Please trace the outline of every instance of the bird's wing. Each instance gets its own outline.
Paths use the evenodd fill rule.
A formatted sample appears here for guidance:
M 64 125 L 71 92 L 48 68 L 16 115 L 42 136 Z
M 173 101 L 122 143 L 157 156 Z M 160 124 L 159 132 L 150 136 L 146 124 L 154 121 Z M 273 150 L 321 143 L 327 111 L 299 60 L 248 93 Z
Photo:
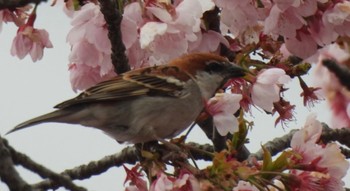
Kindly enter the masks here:
M 100 101 L 121 100 L 133 98 L 133 97 L 146 95 L 151 96 L 155 96 L 159 95 L 166 96 L 180 97 L 187 94 L 184 90 L 184 82 L 190 79 L 189 75 L 180 71 L 177 67 L 171 66 L 158 66 L 149 68 L 131 71 L 107 81 L 102 82 L 88 89 L 75 98 L 66 101 L 55 106 L 55 108 L 65 108 L 76 104 L 93 102 Z

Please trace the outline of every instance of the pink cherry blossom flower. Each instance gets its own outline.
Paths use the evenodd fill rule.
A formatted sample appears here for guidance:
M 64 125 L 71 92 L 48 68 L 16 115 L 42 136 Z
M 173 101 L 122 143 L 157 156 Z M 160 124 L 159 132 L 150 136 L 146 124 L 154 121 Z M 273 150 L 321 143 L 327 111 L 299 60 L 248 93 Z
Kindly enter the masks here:
M 157 18 L 150 17 L 146 23 L 140 27 L 140 34 L 139 41 L 143 50 L 149 52 L 149 57 L 148 61 L 151 65 L 168 63 L 166 62 L 177 57 L 190 51 L 197 51 L 192 47 L 197 47 L 194 45 L 199 45 L 201 40 L 205 41 L 207 37 L 212 39 L 213 35 L 200 38 L 201 33 L 201 29 L 200 25 L 202 16 L 204 12 L 214 8 L 214 3 L 210 0 L 184 0 L 171 6 L 172 13 L 167 9 L 160 6 L 156 6 L 150 5 L 145 7 L 147 12 Z M 216 50 L 219 46 L 218 39 L 214 44 L 218 46 L 209 48 Z
M 114 71 L 111 71 L 103 76 L 100 75 L 100 70 L 101 70 L 100 66 L 92 67 L 87 65 L 71 63 L 70 65 L 69 63 L 70 78 L 71 84 L 74 91 L 82 90 L 86 89 L 99 82 L 110 79 L 115 76 L 115 75 Z
M 177 178 L 165 175 L 164 173 L 159 173 L 157 179 L 152 183 L 150 187 L 150 191 L 200 191 L 200 187 L 199 183 L 195 177 L 191 174 L 187 172 L 181 171 L 179 177 Z
M 111 45 L 108 36 L 108 31 L 106 27 L 106 23 L 98 5 L 91 3 L 87 3 L 78 11 L 75 12 L 71 23 L 73 27 L 67 35 L 67 40 L 73 48 L 69 56 L 70 65 L 69 70 L 71 73 L 71 83 L 74 91 L 83 90 L 92 86 L 99 82 L 110 79 L 111 77 L 115 76 L 114 70 L 111 59 Z
M 27 6 L 17 8 L 11 9 L 13 10 L 6 9 L 0 10 L 0 32 L 2 29 L 2 25 L 3 21 L 5 23 L 12 22 L 17 26 L 19 27 L 25 24 L 26 19 L 28 18 L 28 14 L 27 11 L 29 11 L 32 7 L 31 5 L 27 5 Z
M 173 177 L 169 177 L 164 174 L 165 173 L 160 173 L 155 181 L 151 184 L 150 189 L 150 191 L 172 191 L 174 186 L 174 183 L 173 183 L 175 179 Z
M 261 21 L 265 19 L 267 15 L 267 10 L 269 9 L 270 3 L 267 1 L 260 1 L 263 5 L 263 7 L 258 8 L 257 2 L 248 0 L 247 1 L 231 0 L 214 0 L 215 4 L 222 9 L 221 14 L 221 29 L 225 34 L 229 30 L 231 35 L 236 38 L 243 34 L 246 30 L 250 30 L 252 28 L 256 26 L 261 26 Z
M 291 79 L 285 72 L 284 70 L 277 68 L 270 68 L 272 69 L 268 69 L 260 71 L 258 75 L 255 83 L 253 83 L 251 94 L 253 104 L 265 110 L 265 111 L 272 112 L 274 102 L 278 102 L 280 99 L 280 86 L 290 81 Z
M 234 187 L 232 191 L 259 191 L 259 189 L 250 183 L 245 181 L 240 180 L 237 185 L 238 186 Z
M 29 53 L 31 57 L 34 62 L 38 60 L 42 59 L 43 55 L 44 48 L 52 48 L 53 46 L 50 40 L 49 39 L 49 35 L 46 30 L 40 29 L 36 29 L 31 26 L 27 25 L 23 25 L 25 26 L 20 27 L 15 38 L 14 38 L 11 49 L 11 54 L 12 56 L 16 56 L 21 59 L 23 59 Z
M 198 181 L 193 174 L 186 172 L 183 169 L 180 173 L 179 178 L 174 181 L 174 187 L 176 191 L 200 191 L 200 185 Z
M 341 1 L 325 11 L 322 18 L 323 23 L 326 27 L 342 36 L 346 36 L 350 35 L 350 21 L 349 23 L 350 15 L 350 11 L 349 13 L 350 6 L 350 2 L 348 1 Z
M 237 131 L 238 129 L 238 121 L 234 115 L 233 114 L 240 108 L 240 104 L 239 103 L 242 98 L 242 95 L 238 94 L 221 93 L 217 93 L 216 95 L 207 102 L 207 112 L 213 116 L 213 118 L 214 124 L 220 135 L 224 136 L 228 134 L 230 132 L 231 134 Z
M 307 119 L 305 124 L 303 128 L 299 131 L 294 134 L 291 141 L 291 146 L 295 152 L 296 152 L 302 157 L 297 159 L 296 160 L 299 165 L 303 164 L 309 167 L 303 171 L 292 171 L 292 174 L 295 174 L 301 180 L 305 180 L 306 176 L 310 178 L 310 181 L 303 186 L 305 187 L 313 182 L 320 184 L 322 182 L 322 190 L 329 190 L 334 191 L 339 190 L 343 190 L 344 183 L 341 179 L 345 176 L 347 171 L 349 167 L 349 162 L 347 161 L 336 143 L 330 143 L 325 146 L 318 145 L 317 143 L 321 135 L 322 131 L 322 126 L 320 122 L 316 119 L 316 115 L 310 115 Z M 305 177 L 300 177 L 302 175 Z

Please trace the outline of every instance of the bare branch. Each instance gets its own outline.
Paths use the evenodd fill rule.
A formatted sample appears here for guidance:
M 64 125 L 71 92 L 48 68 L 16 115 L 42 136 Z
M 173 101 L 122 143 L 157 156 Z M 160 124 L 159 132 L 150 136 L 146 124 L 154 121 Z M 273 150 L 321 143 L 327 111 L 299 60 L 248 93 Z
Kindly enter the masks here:
M 139 161 L 138 152 L 135 146 L 131 147 L 127 147 L 120 152 L 112 155 L 107 156 L 97 161 L 92 161 L 86 165 L 82 165 L 65 171 L 60 174 L 68 176 L 73 180 L 81 180 L 89 178 L 94 175 L 98 175 L 106 171 L 112 167 L 117 167 L 122 165 L 126 163 L 133 164 Z M 200 150 L 208 152 L 213 152 L 213 148 L 210 144 L 201 145 L 194 143 L 189 143 L 185 145 L 190 149 L 190 151 L 192 156 L 197 160 L 212 160 L 211 156 L 208 156 L 205 152 L 201 152 Z M 59 187 L 56 183 L 50 180 L 45 180 L 41 182 L 34 185 L 35 188 L 46 189 L 55 189 Z M 164 150 L 168 151 L 163 147 L 159 147 Z
M 0 137 L 0 179 L 8 186 L 10 190 L 18 190 L 29 191 L 33 190 L 19 175 L 17 171 L 16 170 L 15 171 L 14 164 L 11 158 L 11 154 L 9 150 L 6 146 L 7 142 L 6 140 Z
M 112 63 L 114 66 L 116 74 L 120 74 L 130 70 L 130 67 L 128 63 L 128 59 L 126 55 L 125 56 L 125 51 L 126 49 L 122 41 L 121 24 L 122 19 L 122 15 L 118 9 L 117 2 L 116 0 L 99 0 L 101 8 L 101 12 L 102 12 L 106 21 L 108 29 L 108 36 L 111 42 L 112 48 L 112 53 L 111 55 Z
M 323 130 L 321 140 L 326 143 L 333 141 L 337 141 L 342 144 L 348 146 L 346 147 L 350 148 L 350 138 L 349 140 L 350 134 L 350 128 L 347 127 L 339 129 L 333 129 L 329 128 L 327 124 L 323 123 L 322 122 Z
M 52 180 L 58 185 L 62 186 L 72 191 L 85 191 L 86 189 L 76 186 L 71 180 L 68 176 L 63 176 L 65 175 L 58 174 L 47 168 L 37 163 L 24 154 L 19 152 L 18 152 L 13 148 L 6 142 L 4 145 L 6 146 L 10 153 L 12 157 L 13 162 L 17 165 L 20 165 L 26 168 L 35 173 L 36 173 L 43 178 L 48 178 Z
M 69 176 L 71 179 L 76 180 L 76 179 L 81 180 L 89 178 L 94 175 L 98 175 L 106 171 L 110 168 L 116 166 L 120 166 L 125 163 L 135 164 L 138 160 L 135 147 L 128 147 L 124 149 L 119 153 L 112 155 L 107 156 L 97 161 L 93 161 L 86 165 L 82 165 L 65 171 L 61 173 L 62 175 Z M 60 186 L 54 182 L 50 180 L 46 180 L 34 185 L 34 187 L 46 190 L 49 189 L 56 189 Z
M 322 133 L 320 139 L 323 143 L 328 143 L 334 141 L 338 141 L 339 143 L 344 145 L 350 148 L 350 139 L 349 141 L 350 133 L 350 128 L 333 129 L 329 128 L 327 124 L 323 123 L 322 124 L 323 128 Z M 272 141 L 268 141 L 267 143 L 263 145 L 273 156 L 277 154 L 285 149 L 290 147 L 290 142 L 295 132 L 299 131 L 297 130 L 291 130 L 289 133 L 281 137 L 273 139 Z M 250 155 L 250 159 L 253 157 L 259 160 L 261 160 L 263 156 L 263 151 L 261 148 L 259 151 L 255 153 Z M 345 148 L 341 148 L 343 154 L 348 158 L 349 158 L 350 154 L 349 155 L 349 150 Z
M 269 141 L 265 144 L 263 145 L 271 154 L 273 156 L 277 154 L 285 149 L 290 147 L 290 142 L 293 136 L 298 130 L 294 129 L 295 130 L 292 130 L 287 134 L 281 137 L 276 138 L 271 141 Z M 261 148 L 258 152 L 251 154 L 249 158 L 255 157 L 257 160 L 262 160 L 263 158 L 263 152 L 264 152 Z
M 41 2 L 45 2 L 48 0 L 0 0 L 0 10 L 5 9 L 11 9 L 19 7 L 22 7 L 28 4 L 33 3 L 37 4 Z

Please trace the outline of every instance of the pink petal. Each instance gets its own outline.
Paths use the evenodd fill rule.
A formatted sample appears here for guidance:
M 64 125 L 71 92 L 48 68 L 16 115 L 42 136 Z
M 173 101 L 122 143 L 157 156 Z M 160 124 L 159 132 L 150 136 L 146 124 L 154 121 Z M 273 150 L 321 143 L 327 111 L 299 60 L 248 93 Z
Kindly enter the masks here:
M 234 116 L 233 114 L 226 113 L 222 113 L 214 116 L 213 117 L 213 121 L 218 132 L 221 136 L 225 136 L 226 135 L 230 132 L 231 134 L 237 131 L 238 131 L 238 121 Z
M 252 88 L 252 92 L 251 96 L 252 98 L 252 102 L 257 106 L 258 106 L 266 111 L 271 112 L 272 112 L 274 102 L 278 102 L 280 98 L 279 93 L 280 88 L 276 85 L 268 85 L 260 84 L 256 83 L 258 84 L 254 84 Z
M 42 59 L 43 55 L 43 48 L 44 48 L 41 43 L 33 43 L 33 45 L 30 51 L 30 55 L 34 63 L 35 62 L 38 60 Z
M 165 23 L 170 23 L 172 21 L 172 17 L 167 10 L 163 9 L 159 7 L 147 7 L 148 12 L 149 11 L 154 15 L 161 21 Z
M 270 68 L 272 69 L 267 69 L 260 72 L 257 78 L 257 82 L 263 84 L 276 84 L 282 76 L 283 79 L 285 79 L 286 74 L 284 70 L 279 68 Z M 281 80 L 284 81 L 286 80 Z
M 163 23 L 155 22 L 148 22 L 141 28 L 140 35 L 140 40 L 141 48 L 143 49 L 149 46 L 150 43 L 154 40 L 157 35 L 162 35 L 166 32 L 167 28 L 167 24 Z
M 82 41 L 76 44 L 72 47 L 72 51 L 69 56 L 69 61 L 72 63 L 82 64 L 87 65 L 93 67 L 95 67 L 101 62 L 102 58 L 102 54 L 91 44 L 85 41 Z
M 290 38 L 285 40 L 286 48 L 293 54 L 304 59 L 309 57 L 316 53 L 317 49 L 317 45 L 316 43 L 311 36 L 301 32 L 299 33 L 300 39 L 300 40 L 296 38 Z
M 11 51 L 11 55 L 13 56 L 17 56 L 18 58 L 22 59 L 28 54 L 30 50 L 33 45 L 33 41 L 26 36 L 18 32 L 12 43 Z

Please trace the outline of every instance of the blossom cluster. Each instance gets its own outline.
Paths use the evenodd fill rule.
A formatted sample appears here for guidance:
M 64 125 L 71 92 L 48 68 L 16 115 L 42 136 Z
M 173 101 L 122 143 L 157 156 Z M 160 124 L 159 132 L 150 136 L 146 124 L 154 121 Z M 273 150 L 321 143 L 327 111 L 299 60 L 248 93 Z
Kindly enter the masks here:
M 166 174 L 161 170 L 151 165 L 149 170 L 154 171 L 154 179 L 149 188 L 150 191 L 171 190 L 201 191 L 210 190 L 252 191 L 265 190 L 273 191 L 282 190 L 288 190 L 295 191 L 299 190 L 312 191 L 340 191 L 344 190 L 344 183 L 342 180 L 349 168 L 349 163 L 345 158 L 337 144 L 333 142 L 327 144 L 323 144 L 319 141 L 322 131 L 322 125 L 316 118 L 316 114 L 311 114 L 307 118 L 304 126 L 293 135 L 291 142 L 291 148 L 284 151 L 273 161 L 270 154 L 266 150 L 262 161 L 256 161 L 247 166 L 247 161 L 239 162 L 233 156 L 235 152 L 225 151 L 215 154 L 212 165 L 200 171 L 190 171 L 185 169 L 181 169 L 174 175 Z M 147 191 L 148 187 L 140 170 L 140 166 L 137 165 L 130 170 L 126 168 L 127 176 L 126 182 L 130 184 L 126 187 L 126 191 Z

